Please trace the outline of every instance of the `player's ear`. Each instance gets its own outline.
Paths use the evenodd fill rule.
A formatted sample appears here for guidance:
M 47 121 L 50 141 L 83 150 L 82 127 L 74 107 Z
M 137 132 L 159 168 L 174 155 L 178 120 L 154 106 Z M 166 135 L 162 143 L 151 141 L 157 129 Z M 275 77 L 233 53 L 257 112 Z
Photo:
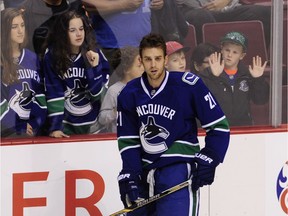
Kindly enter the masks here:
M 168 56 L 167 54 L 164 58 L 164 62 L 165 66 L 167 65 L 168 61 Z
M 137 55 L 136 59 L 137 57 L 137 66 L 143 65 L 142 64 L 142 63 L 140 55 Z

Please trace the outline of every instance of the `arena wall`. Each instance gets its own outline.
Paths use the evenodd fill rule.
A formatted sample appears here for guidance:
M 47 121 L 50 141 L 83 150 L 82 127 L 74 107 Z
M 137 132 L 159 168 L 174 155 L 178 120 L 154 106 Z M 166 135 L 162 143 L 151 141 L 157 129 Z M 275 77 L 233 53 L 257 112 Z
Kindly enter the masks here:
M 2 216 L 86 216 L 90 215 L 97 216 L 106 216 L 123 208 L 118 191 L 117 176 L 121 167 L 121 161 L 117 146 L 116 134 L 103 134 L 105 135 L 74 136 L 68 139 L 60 139 L 44 138 L 1 140 L 1 212 Z M 288 148 L 287 125 L 276 129 L 268 128 L 232 131 L 231 142 L 225 161 L 217 168 L 215 180 L 212 186 L 201 188 L 201 199 L 200 216 L 283 216 L 288 215 Z M 202 132 L 199 139 L 202 146 L 204 143 L 204 137 Z

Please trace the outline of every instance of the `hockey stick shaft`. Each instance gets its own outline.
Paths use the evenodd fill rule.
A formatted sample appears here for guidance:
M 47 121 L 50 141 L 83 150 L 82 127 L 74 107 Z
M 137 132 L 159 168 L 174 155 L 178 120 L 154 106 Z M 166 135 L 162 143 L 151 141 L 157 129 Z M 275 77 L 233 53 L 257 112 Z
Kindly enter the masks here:
M 179 190 L 188 186 L 191 184 L 191 179 L 188 180 L 172 187 L 160 193 L 150 197 L 146 199 L 133 204 L 127 208 L 125 208 L 110 215 L 111 216 L 123 216 L 127 214 L 125 213 L 131 212 L 148 204 L 164 197 Z

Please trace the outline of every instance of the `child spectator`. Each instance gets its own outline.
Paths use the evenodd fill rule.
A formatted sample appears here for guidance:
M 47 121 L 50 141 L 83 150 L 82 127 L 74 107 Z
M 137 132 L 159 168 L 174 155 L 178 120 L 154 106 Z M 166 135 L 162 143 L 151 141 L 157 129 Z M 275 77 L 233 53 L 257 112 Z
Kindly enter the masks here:
M 208 59 L 210 67 L 205 69 L 203 72 L 199 73 L 199 75 L 213 94 L 219 103 L 228 119 L 230 125 L 235 126 L 253 125 L 253 120 L 250 111 L 250 102 L 251 100 L 256 104 L 263 104 L 267 102 L 269 98 L 269 85 L 265 80 L 263 75 L 267 62 L 262 63 L 261 57 L 257 56 L 253 58 L 253 63 L 248 69 L 245 65 L 241 64 L 241 60 L 246 56 L 248 42 L 246 37 L 239 32 L 228 32 L 221 40 L 221 54 L 216 52 Z
M 208 43 L 200 43 L 193 51 L 191 57 L 191 72 L 193 72 L 197 74 L 204 70 L 205 68 L 209 67 L 209 59 L 213 53 L 218 52 L 220 52 L 220 49 L 212 44 Z
M 47 108 L 43 85 L 43 80 L 39 72 L 39 62 L 35 53 L 25 48 L 24 48 L 27 40 L 25 23 L 23 11 L 15 8 L 8 8 L 1 11 L 1 23 L 2 27 L 1 36 L 1 118 L 1 136 L 4 137 L 27 136 L 28 135 L 32 136 L 37 135 L 41 126 L 45 122 Z
M 167 63 L 165 64 L 165 68 L 169 71 L 174 71 L 185 72 L 186 68 L 186 61 L 185 52 L 187 52 L 190 48 L 188 47 L 184 47 L 179 43 L 175 41 L 169 41 L 167 42 L 166 43 L 166 47 L 168 59 Z
M 105 96 L 103 100 L 98 118 L 97 124 L 91 127 L 91 132 L 96 133 L 100 130 L 103 132 L 111 132 L 116 133 L 117 103 L 117 97 L 119 93 L 128 82 L 133 79 L 137 77 L 141 76 L 144 70 L 143 66 L 140 60 L 139 49 L 135 47 L 128 46 L 121 49 L 121 61 L 120 65 L 116 68 L 115 73 L 120 77 L 119 81 L 109 87 Z
M 89 133 L 91 125 L 96 121 L 100 108 L 101 93 L 107 80 L 109 72 L 109 65 L 105 57 L 100 50 L 96 49 L 96 45 L 93 30 L 89 24 L 83 16 L 72 10 L 64 13 L 59 16 L 57 22 L 52 32 L 53 43 L 44 57 L 44 65 L 45 81 L 48 110 L 48 114 L 50 125 L 50 136 L 55 137 L 67 137 L 71 134 L 84 134 Z
M 137 47 L 142 37 L 151 32 L 152 29 L 151 22 L 152 17 L 151 12 L 157 10 L 161 10 L 164 4 L 164 0 L 112 0 L 103 0 L 99 1 L 91 0 L 81 0 L 89 12 L 94 28 L 97 40 L 98 43 L 110 63 L 111 73 L 112 75 L 109 82 L 109 86 L 120 80 L 113 71 L 116 69 L 121 60 L 121 53 L 120 48 L 128 46 L 132 46 Z

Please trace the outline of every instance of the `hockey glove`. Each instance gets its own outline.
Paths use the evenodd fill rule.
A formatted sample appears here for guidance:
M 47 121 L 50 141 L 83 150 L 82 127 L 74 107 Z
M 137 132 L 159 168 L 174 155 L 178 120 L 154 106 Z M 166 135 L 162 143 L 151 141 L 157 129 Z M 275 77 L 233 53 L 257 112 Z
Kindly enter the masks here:
M 140 181 L 140 175 L 136 175 L 136 174 L 130 171 L 128 171 L 122 170 L 119 175 L 118 178 L 119 189 L 120 189 L 121 200 L 126 208 L 133 204 L 139 197 L 139 190 L 138 186 Z
M 195 155 L 196 168 L 193 173 L 192 182 L 192 191 L 196 191 L 201 187 L 205 185 L 209 185 L 213 183 L 215 175 L 215 170 L 219 163 L 219 159 L 218 158 L 212 150 L 205 148 L 203 148 L 200 152 Z

